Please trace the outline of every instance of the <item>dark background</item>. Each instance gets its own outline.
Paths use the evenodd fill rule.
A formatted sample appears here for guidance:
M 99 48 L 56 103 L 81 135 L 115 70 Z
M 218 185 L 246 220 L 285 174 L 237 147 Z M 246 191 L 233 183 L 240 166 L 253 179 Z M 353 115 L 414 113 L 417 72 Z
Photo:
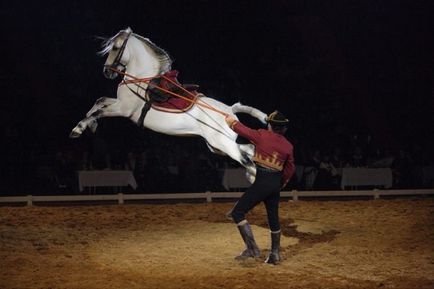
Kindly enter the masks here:
M 172 67 L 180 71 L 179 81 L 199 84 L 203 93 L 229 104 L 240 101 L 269 113 L 277 109 L 285 113 L 292 123 L 288 136 L 299 152 L 303 148 L 328 148 L 348 142 L 355 136 L 371 136 L 376 145 L 394 150 L 403 149 L 409 152 L 422 164 L 432 164 L 433 154 L 433 17 L 432 1 L 302 1 L 70 1 L 43 1 L 35 3 L 12 1 L 1 4 L 2 39 L 1 50 L 1 88 L 2 170 L 2 181 L 5 194 L 28 191 L 34 184 L 32 177 L 38 167 L 62 150 L 79 150 L 90 146 L 95 136 L 88 134 L 77 140 L 68 139 L 69 132 L 91 107 L 97 98 L 104 96 L 114 97 L 118 81 L 106 80 L 102 74 L 103 58 L 96 55 L 101 43 L 95 36 L 110 37 L 129 26 L 138 34 L 147 37 L 166 50 L 175 60 Z M 96 136 L 117 149 L 128 150 L 140 143 L 144 146 L 152 146 L 170 138 L 139 130 L 126 119 L 102 119 Z M 175 139 L 172 145 L 189 146 L 188 140 Z M 248 124 L 257 125 L 246 118 Z

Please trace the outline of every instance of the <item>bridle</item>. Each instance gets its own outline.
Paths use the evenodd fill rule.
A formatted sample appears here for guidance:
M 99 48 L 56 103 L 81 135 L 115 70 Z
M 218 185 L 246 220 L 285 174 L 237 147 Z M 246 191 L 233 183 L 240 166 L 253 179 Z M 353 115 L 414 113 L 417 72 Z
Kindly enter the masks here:
M 121 61 L 122 57 L 126 47 L 127 43 L 132 32 L 130 31 L 131 32 L 127 32 L 127 35 L 120 48 L 119 47 L 119 51 L 115 59 L 111 65 L 105 65 L 104 67 L 111 70 L 116 69 L 120 66 L 122 71 L 125 70 L 126 66 L 126 64 L 123 64 Z

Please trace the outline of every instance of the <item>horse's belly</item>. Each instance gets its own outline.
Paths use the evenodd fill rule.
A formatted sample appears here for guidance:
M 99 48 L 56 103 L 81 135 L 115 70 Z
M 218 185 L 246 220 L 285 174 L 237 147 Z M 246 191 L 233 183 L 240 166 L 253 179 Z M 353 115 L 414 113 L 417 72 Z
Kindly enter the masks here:
M 144 126 L 154 131 L 166 134 L 173 135 L 199 135 L 199 131 L 196 119 L 192 116 L 190 111 L 187 113 L 170 113 L 162 112 L 155 110 L 151 109 L 147 114 L 144 121 Z

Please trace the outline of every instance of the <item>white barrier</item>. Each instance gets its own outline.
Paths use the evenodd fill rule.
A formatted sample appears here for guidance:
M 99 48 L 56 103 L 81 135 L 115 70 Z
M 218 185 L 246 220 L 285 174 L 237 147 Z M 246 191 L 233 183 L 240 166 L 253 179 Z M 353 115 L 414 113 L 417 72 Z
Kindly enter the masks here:
M 125 200 L 158 200 L 203 199 L 210 203 L 214 199 L 239 198 L 244 192 L 208 192 L 203 193 L 179 193 L 157 194 L 127 194 L 91 195 L 64 195 L 42 196 L 34 196 L 30 195 L 24 196 L 20 196 L 0 197 L 0 203 L 27 203 L 27 205 L 33 205 L 34 202 L 63 202 L 94 201 L 116 201 L 120 204 L 124 204 Z M 334 197 L 338 196 L 342 197 L 371 196 L 377 200 L 380 196 L 419 195 L 434 195 L 434 189 L 406 190 L 375 190 L 362 190 L 340 191 L 281 191 L 281 197 L 292 198 L 295 202 L 301 197 Z

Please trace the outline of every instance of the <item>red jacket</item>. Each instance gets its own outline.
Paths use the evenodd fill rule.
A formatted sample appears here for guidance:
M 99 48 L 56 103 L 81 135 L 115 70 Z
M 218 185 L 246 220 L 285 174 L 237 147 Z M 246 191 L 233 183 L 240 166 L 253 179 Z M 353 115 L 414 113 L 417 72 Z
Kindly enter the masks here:
M 293 153 L 293 146 L 284 136 L 268 130 L 261 129 L 257 130 L 251 129 L 237 121 L 235 121 L 229 125 L 235 132 L 251 141 L 256 146 L 255 154 L 253 160 L 254 162 L 263 167 L 283 172 L 282 181 L 284 187 L 292 176 L 294 174 L 295 168 Z

